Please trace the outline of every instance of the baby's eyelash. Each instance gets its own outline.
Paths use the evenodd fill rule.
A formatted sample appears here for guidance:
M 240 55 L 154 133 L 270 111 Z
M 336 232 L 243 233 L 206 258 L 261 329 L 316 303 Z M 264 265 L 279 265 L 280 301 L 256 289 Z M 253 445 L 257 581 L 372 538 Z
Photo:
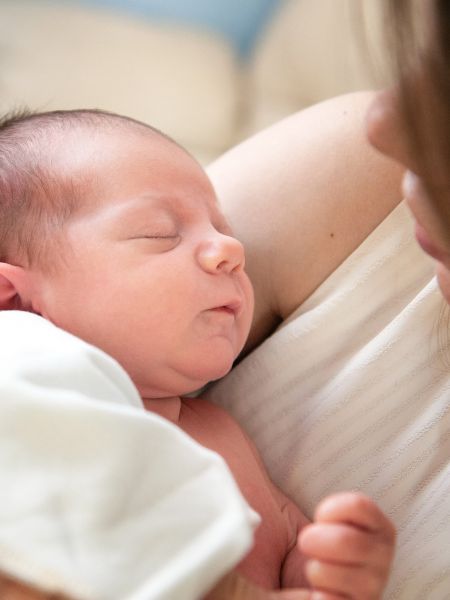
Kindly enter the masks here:
M 171 235 L 149 235 L 139 236 L 145 239 L 173 239 L 178 237 L 178 234 L 175 234 Z
M 135 236 L 131 239 L 175 239 L 179 237 L 179 235 L 177 234 L 173 234 L 169 235 L 165 234 L 155 234 L 151 235 L 147 234 L 143 234 L 141 235 Z

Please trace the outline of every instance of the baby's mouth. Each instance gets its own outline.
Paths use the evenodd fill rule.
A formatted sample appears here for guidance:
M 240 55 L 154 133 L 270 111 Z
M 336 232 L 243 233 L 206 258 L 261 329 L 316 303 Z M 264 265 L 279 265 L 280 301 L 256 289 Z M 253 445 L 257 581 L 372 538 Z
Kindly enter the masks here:
M 215 312 L 222 312 L 226 314 L 235 315 L 236 311 L 235 309 L 229 306 L 221 306 L 211 309 L 212 310 Z

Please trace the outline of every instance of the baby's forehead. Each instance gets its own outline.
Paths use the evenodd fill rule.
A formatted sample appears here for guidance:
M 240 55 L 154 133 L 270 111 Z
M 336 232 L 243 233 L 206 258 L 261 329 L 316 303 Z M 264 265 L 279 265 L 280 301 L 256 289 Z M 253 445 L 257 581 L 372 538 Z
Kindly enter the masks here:
M 122 145 L 127 146 L 137 139 L 145 139 L 156 147 L 162 146 L 165 142 L 164 138 L 145 128 L 120 123 L 111 125 L 100 121 L 96 124 L 86 123 L 77 123 L 70 126 L 50 128 L 41 139 L 45 145 L 47 151 L 51 153 L 53 160 L 58 156 L 62 157 L 68 165 L 72 163 L 76 164 L 81 157 L 94 156 L 101 157 L 100 152 L 106 152 L 110 150 L 116 150 Z
M 99 125 L 85 124 L 78 124 L 70 128 L 52 130 L 41 138 L 41 148 L 44 160 L 49 167 L 49 171 L 55 179 L 59 177 L 72 180 L 74 184 L 92 188 L 99 187 L 108 180 L 109 184 L 113 180 L 120 181 L 124 169 L 130 169 L 132 158 L 151 158 L 160 155 L 171 142 L 162 136 L 149 129 L 126 123 L 116 126 L 100 123 Z M 142 152 L 142 140 L 145 144 L 146 154 Z M 183 151 L 177 147 L 179 152 Z
M 118 214 L 139 213 L 147 209 L 179 209 L 196 199 L 199 204 L 208 204 L 212 210 L 218 209 L 215 193 L 211 183 L 204 170 L 191 155 L 172 141 L 143 128 L 124 127 L 117 130 L 103 129 L 71 131 L 67 138 L 59 137 L 59 144 L 53 146 L 54 164 L 59 163 L 60 171 L 65 177 L 73 182 L 73 187 L 79 199 L 79 209 L 94 209 L 106 217 Z
M 117 115 L 89 114 L 84 118 L 69 115 L 60 122 L 56 120 L 36 124 L 34 139 L 40 147 L 41 159 L 50 167 L 46 172 L 51 179 L 48 183 L 62 183 L 68 192 L 73 191 L 72 202 L 78 210 L 96 206 L 110 198 L 120 199 L 124 195 L 140 195 L 144 192 L 165 191 L 182 199 L 186 195 L 215 198 L 214 190 L 204 170 L 188 152 L 169 137 L 147 125 Z

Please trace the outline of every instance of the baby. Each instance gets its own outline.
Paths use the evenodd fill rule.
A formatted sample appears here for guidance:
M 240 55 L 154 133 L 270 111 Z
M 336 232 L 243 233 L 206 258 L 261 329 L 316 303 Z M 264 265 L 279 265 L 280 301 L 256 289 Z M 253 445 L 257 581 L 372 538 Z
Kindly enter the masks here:
M 318 508 L 314 524 L 271 482 L 255 448 L 238 424 L 224 410 L 199 398 L 181 397 L 226 374 L 244 345 L 252 321 L 253 290 L 244 268 L 244 248 L 233 236 L 218 206 L 211 184 L 199 164 L 172 140 L 147 125 L 111 113 L 79 110 L 16 116 L 0 123 L 0 307 L 32 311 L 109 353 L 124 367 L 139 390 L 145 407 L 174 422 L 200 443 L 223 455 L 248 502 L 262 517 L 251 553 L 239 564 L 239 572 L 261 586 L 270 589 L 312 587 L 323 592 L 322 598 L 380 598 L 392 559 L 395 535 L 391 523 L 368 498 L 352 492 L 327 498 Z

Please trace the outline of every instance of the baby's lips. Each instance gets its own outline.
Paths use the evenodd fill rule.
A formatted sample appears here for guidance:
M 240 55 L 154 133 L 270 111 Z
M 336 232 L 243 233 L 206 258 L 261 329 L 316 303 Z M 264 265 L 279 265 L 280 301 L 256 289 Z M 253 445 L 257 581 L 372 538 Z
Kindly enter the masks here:
M 226 312 L 235 316 L 238 316 L 242 311 L 243 306 L 243 302 L 240 298 L 238 299 L 234 299 L 230 301 L 227 301 L 222 304 L 213 307 L 209 310 Z
M 233 301 L 226 304 L 225 307 L 236 315 L 236 316 L 239 315 L 242 310 L 243 305 L 243 301 L 239 298 L 240 299 L 233 300 Z

